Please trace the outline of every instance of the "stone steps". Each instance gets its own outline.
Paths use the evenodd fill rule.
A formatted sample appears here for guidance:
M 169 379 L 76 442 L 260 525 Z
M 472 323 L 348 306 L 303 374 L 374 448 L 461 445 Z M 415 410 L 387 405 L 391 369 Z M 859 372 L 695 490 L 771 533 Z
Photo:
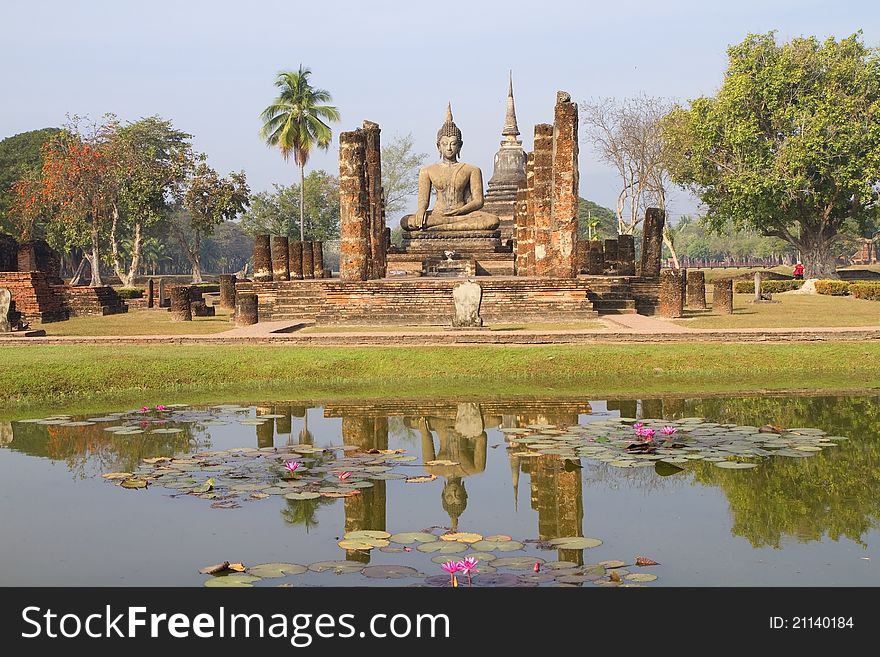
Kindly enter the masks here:
M 110 286 L 96 287 L 80 287 L 58 286 L 59 295 L 64 299 L 72 317 L 91 316 L 104 316 L 128 312 L 128 306 Z

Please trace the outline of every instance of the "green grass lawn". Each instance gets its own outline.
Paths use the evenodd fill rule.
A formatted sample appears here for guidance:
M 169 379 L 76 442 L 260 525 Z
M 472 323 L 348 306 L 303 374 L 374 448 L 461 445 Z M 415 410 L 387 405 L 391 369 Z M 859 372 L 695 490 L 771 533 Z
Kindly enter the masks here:
M 790 277 L 792 276 L 792 266 L 784 265 L 768 268 L 737 268 L 733 267 L 727 268 L 691 268 L 691 270 L 704 272 L 706 283 L 710 282 L 720 278 L 735 278 L 745 274 L 753 275 L 757 271 L 770 271 Z M 840 267 L 839 270 L 868 270 L 874 272 L 880 272 L 880 265 L 857 265 L 850 267 Z
M 52 345 L 21 344 L 0 348 L 0 416 L 7 418 L 31 412 L 136 407 L 146 404 L 206 401 L 254 401 L 262 399 L 317 400 L 339 398 L 445 398 L 538 395 L 580 396 L 631 395 L 765 391 L 865 390 L 880 388 L 880 343 L 739 344 L 664 344 L 505 347 L 501 346 L 393 347 L 342 348 L 263 345 Z
M 765 304 L 748 304 L 754 298 L 754 294 L 734 294 L 734 311 L 732 315 L 713 315 L 711 308 L 712 293 L 710 287 L 707 291 L 707 310 L 685 310 L 684 319 L 674 321 L 679 325 L 694 328 L 716 329 L 739 328 L 799 328 L 865 326 L 880 326 L 880 303 L 845 296 L 805 295 L 781 293 L 773 294 L 773 300 L 781 303 Z
M 44 324 L 38 326 L 46 331 L 47 336 L 122 336 L 200 334 L 216 333 L 230 330 L 234 327 L 229 320 L 229 311 L 216 308 L 216 317 L 194 317 L 192 322 L 172 322 L 169 311 L 163 309 L 143 310 L 131 310 L 127 313 L 97 317 L 77 317 L 67 321 Z

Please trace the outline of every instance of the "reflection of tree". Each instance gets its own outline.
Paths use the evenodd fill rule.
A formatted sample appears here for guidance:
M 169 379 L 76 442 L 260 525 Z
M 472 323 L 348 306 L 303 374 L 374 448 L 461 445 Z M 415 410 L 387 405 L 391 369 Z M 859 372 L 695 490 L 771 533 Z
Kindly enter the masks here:
M 404 444 L 411 445 L 415 444 L 419 437 L 418 432 L 406 424 L 403 417 L 397 416 L 388 416 L 388 426 L 389 436 Z
M 750 425 L 777 424 L 788 428 L 817 426 L 832 434 L 851 438 L 810 458 L 794 459 L 778 456 L 765 459 L 757 469 L 737 472 L 724 471 L 707 463 L 698 463 L 695 472 L 696 479 L 702 483 L 719 487 L 725 492 L 733 515 L 732 533 L 746 537 L 754 546 L 778 547 L 784 535 L 803 541 L 820 540 L 824 534 L 837 541 L 841 535 L 861 544 L 863 534 L 880 525 L 880 445 L 880 397 L 809 397 L 781 398 L 763 397 L 715 399 L 688 402 L 688 412 L 718 421 Z
M 181 428 L 182 432 L 175 434 L 149 434 L 150 430 L 160 426 L 148 423 L 144 419 L 144 434 L 118 435 L 104 430 L 106 423 L 77 427 L 13 422 L 13 439 L 8 447 L 28 454 L 64 461 L 75 477 L 84 478 L 112 471 L 133 471 L 144 458 L 167 456 L 190 449 L 196 442 L 192 425 L 170 423 L 161 425 L 162 428 Z
M 286 523 L 293 525 L 300 525 L 304 526 L 307 532 L 313 527 L 319 525 L 316 516 L 319 508 L 324 505 L 328 504 L 332 504 L 335 500 L 331 498 L 319 497 L 320 498 L 301 500 L 286 500 L 288 507 L 281 510 L 281 514 Z

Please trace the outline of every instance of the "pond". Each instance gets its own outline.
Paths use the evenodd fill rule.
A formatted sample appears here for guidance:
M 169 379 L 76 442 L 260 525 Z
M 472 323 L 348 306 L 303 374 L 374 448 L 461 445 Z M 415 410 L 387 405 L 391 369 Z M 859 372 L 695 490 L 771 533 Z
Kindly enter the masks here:
M 880 555 L 880 398 L 871 396 L 603 400 L 537 397 L 506 399 L 360 401 L 156 406 L 85 416 L 76 413 L 0 423 L 0 551 L 4 557 L 0 586 L 650 586 L 878 586 Z M 442 564 L 470 558 L 474 569 L 448 573 Z

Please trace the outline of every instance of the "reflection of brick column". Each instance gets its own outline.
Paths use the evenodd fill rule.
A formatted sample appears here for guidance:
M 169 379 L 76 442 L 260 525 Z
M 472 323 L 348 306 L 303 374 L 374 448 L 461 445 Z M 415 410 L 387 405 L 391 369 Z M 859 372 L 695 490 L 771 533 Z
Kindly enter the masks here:
M 358 130 L 340 133 L 339 175 L 340 197 L 340 232 L 341 236 L 340 249 L 340 279 L 345 280 L 367 280 L 369 274 L 368 265 L 370 254 L 369 229 L 370 225 L 369 204 L 366 176 L 366 138 L 363 130 Z
M 272 277 L 274 281 L 282 281 L 290 279 L 289 268 L 289 249 L 288 238 L 285 236 L 274 236 L 272 239 Z
M 732 314 L 733 310 L 733 283 L 732 279 L 716 279 L 713 283 L 713 313 L 718 314 Z
M 282 406 L 275 406 L 273 409 L 273 414 L 280 415 L 283 417 L 276 418 L 276 432 L 279 434 L 290 434 L 292 430 L 291 409 L 290 405 L 284 405 Z
M 620 417 L 629 418 L 636 418 L 637 410 L 637 404 L 636 400 L 608 400 L 606 404 L 607 409 L 610 411 L 614 410 L 619 411 Z
M 661 419 L 663 415 L 663 401 L 660 399 L 643 399 L 641 402 L 641 419 Z
M 303 278 L 303 243 L 300 241 L 289 241 L 289 262 L 290 280 L 299 280 Z
M 345 521 L 345 531 L 372 530 L 386 530 L 386 494 L 385 481 L 376 480 L 372 488 L 360 489 L 360 494 L 344 499 Z M 371 418 L 355 416 L 344 416 L 342 420 L 342 436 L 344 445 L 355 445 L 364 451 L 372 449 L 388 449 L 388 417 Z M 347 550 L 345 555 L 347 559 L 369 563 L 369 551 Z
M 274 446 L 274 418 L 268 418 L 261 424 L 256 425 L 257 446 L 261 448 Z M 273 410 L 272 406 L 257 406 L 255 409 L 257 419 L 262 415 L 267 415 L 272 414 Z
M 691 309 L 706 309 L 705 281 L 705 275 L 703 271 L 697 271 L 691 270 L 687 272 L 687 306 Z
M 532 191 L 529 208 L 534 228 L 533 260 L 530 268 L 532 275 L 543 276 L 550 275 L 552 266 L 551 242 L 553 185 L 553 126 L 548 124 L 537 124 L 534 130 L 534 161 Z
M 314 257 L 313 242 L 309 241 L 302 241 L 302 261 L 303 279 L 314 279 Z
M 617 247 L 618 271 L 618 276 L 636 276 L 634 236 L 630 235 L 619 235 L 617 239 L 618 243 Z
M 532 506 L 538 513 L 538 535 L 541 540 L 571 536 L 583 536 L 583 496 L 581 474 L 579 468 L 572 472 L 565 472 L 563 465 L 563 460 L 555 456 L 547 455 L 533 458 L 528 460 L 531 467 L 531 490 Z M 560 560 L 573 561 L 579 564 L 584 564 L 582 550 L 560 550 L 558 554 Z
M 576 277 L 575 262 L 575 247 L 577 239 L 579 170 L 578 169 L 578 115 L 577 104 L 571 101 L 570 93 L 558 91 L 554 115 L 553 160 L 552 169 L 552 214 L 550 238 L 551 264 L 547 273 L 555 277 L 570 279 Z
M 254 241 L 254 253 L 253 257 L 254 263 L 254 282 L 266 282 L 272 280 L 271 248 L 269 235 L 256 235 Z
M 384 238 L 385 220 L 384 201 L 381 183 L 381 162 L 380 129 L 378 124 L 368 121 L 363 121 L 363 127 L 365 138 L 366 183 L 368 200 L 370 254 L 369 255 L 368 276 L 372 279 L 384 278 L 386 271 L 386 251 Z
M 665 213 L 657 208 L 647 208 L 643 228 L 643 240 L 640 276 L 647 278 L 655 278 L 659 276 L 660 272 L 662 249 L 662 234 L 665 221 Z
M 529 276 L 533 275 L 532 269 L 534 253 L 534 233 L 533 216 L 531 212 L 532 185 L 534 178 L 534 153 L 528 153 L 526 167 L 526 180 L 521 182 L 516 193 L 515 218 L 515 250 L 516 258 L 515 263 L 517 276 Z

